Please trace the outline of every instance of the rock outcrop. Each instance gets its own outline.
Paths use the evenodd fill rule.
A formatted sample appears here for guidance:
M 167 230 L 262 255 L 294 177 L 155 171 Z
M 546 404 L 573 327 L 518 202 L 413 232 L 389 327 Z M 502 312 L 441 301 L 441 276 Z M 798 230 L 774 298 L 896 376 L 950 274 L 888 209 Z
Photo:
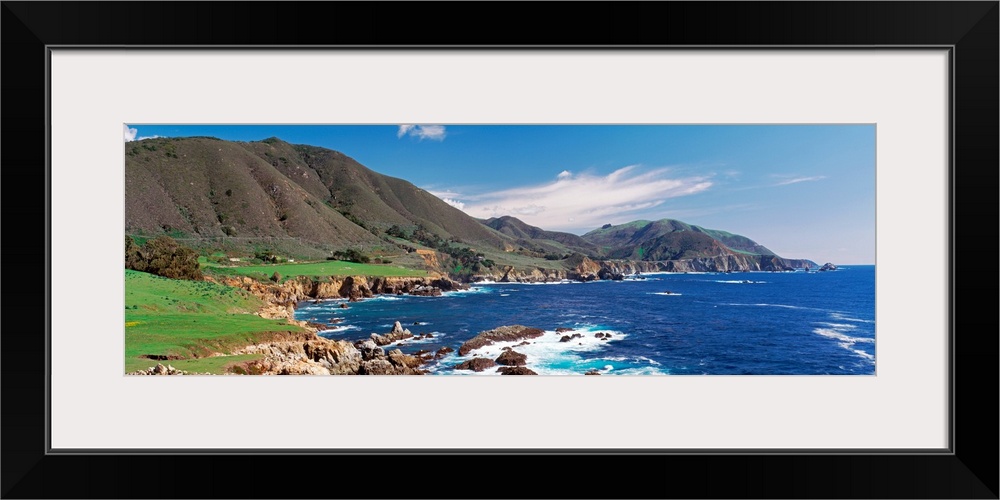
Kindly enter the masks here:
M 476 349 L 493 344 L 496 342 L 515 341 L 540 337 L 545 333 L 541 330 L 520 325 L 513 325 L 511 326 L 503 326 L 495 329 L 482 332 L 473 338 L 462 344 L 459 349 L 459 355 L 463 356 Z
M 459 364 L 454 367 L 455 370 L 470 370 L 478 372 L 482 372 L 486 369 L 496 366 L 496 364 L 493 360 L 486 358 L 475 358 Z
M 305 374 L 326 375 L 414 375 L 427 373 L 419 368 L 425 362 L 421 358 L 404 354 L 398 348 L 387 353 L 371 339 L 352 344 L 346 341 L 326 339 L 316 336 L 314 332 L 305 332 L 288 338 L 250 345 L 236 351 L 232 354 L 260 354 L 261 359 L 244 362 L 232 367 L 232 373 L 292 375 Z
M 503 375 L 538 375 L 536 372 L 523 366 L 518 366 L 514 367 L 508 366 L 503 366 L 496 371 Z
M 399 321 L 396 321 L 392 329 L 388 334 L 382 335 L 375 333 L 371 333 L 371 339 L 377 346 L 385 346 L 397 341 L 413 337 L 413 335 L 408 329 L 404 329 Z
M 507 350 L 500 354 L 495 360 L 496 363 L 500 365 L 513 366 L 522 366 L 526 365 L 527 355 L 511 350 Z
M 127 373 L 127 375 L 183 375 L 188 374 L 188 372 L 177 369 L 170 365 L 165 365 L 158 363 L 158 364 L 147 369 Z
M 823 271 L 823 272 L 827 271 L 836 270 L 838 269 L 838 267 L 832 263 L 828 262 L 824 264 L 817 270 L 819 271 Z

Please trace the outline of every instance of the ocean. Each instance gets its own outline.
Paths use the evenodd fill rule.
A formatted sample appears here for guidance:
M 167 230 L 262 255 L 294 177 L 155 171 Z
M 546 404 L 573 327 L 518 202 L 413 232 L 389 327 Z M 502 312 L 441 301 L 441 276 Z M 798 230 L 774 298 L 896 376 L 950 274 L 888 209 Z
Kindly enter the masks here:
M 541 375 L 576 375 L 596 370 L 603 375 L 875 375 L 875 266 L 849 266 L 826 272 L 682 273 L 643 274 L 641 278 L 621 281 L 567 282 L 541 284 L 509 283 L 474 284 L 470 290 L 444 293 L 441 297 L 379 296 L 340 307 L 345 300 L 299 303 L 295 319 L 337 324 L 319 334 L 328 338 L 354 341 L 389 332 L 395 320 L 415 334 L 432 333 L 430 338 L 404 340 L 384 347 L 401 349 L 405 353 L 449 347 L 456 350 L 422 367 L 438 375 L 497 375 L 493 368 L 479 373 L 451 368 L 475 356 L 495 358 L 503 348 L 520 342 L 495 344 L 458 357 L 459 345 L 481 332 L 501 326 L 518 324 L 545 330 L 545 334 L 513 349 L 527 355 L 527 367 Z M 566 343 L 560 338 L 580 334 Z

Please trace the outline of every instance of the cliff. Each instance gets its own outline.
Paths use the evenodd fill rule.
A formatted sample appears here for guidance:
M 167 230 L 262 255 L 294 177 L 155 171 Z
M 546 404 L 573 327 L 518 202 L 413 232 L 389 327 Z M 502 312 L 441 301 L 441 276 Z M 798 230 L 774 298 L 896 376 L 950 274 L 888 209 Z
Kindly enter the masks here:
M 818 268 L 816 264 L 809 260 L 797 259 L 787 259 L 771 255 L 730 254 L 711 257 L 657 261 L 619 260 L 596 260 L 577 254 L 564 261 L 565 269 L 546 269 L 535 267 L 516 268 L 512 266 L 507 266 L 499 272 L 490 274 L 480 274 L 472 277 L 472 281 L 523 282 L 551 282 L 564 280 L 583 281 L 606 280 L 619 280 L 637 273 L 668 272 L 736 272 L 759 271 L 793 271 L 797 269 Z

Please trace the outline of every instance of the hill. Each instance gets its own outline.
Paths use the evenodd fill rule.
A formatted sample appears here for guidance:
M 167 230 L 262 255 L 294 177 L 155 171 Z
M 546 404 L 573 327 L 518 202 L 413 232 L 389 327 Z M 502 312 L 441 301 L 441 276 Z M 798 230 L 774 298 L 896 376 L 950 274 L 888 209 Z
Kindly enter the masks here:
M 294 145 L 277 138 L 251 142 L 235 142 L 206 137 L 147 139 L 125 143 L 125 233 L 149 238 L 165 233 L 186 245 L 200 249 L 281 252 L 290 256 L 321 259 L 341 250 L 358 249 L 365 253 L 389 258 L 398 265 L 450 273 L 506 273 L 508 268 L 565 271 L 576 267 L 565 257 L 577 253 L 591 258 L 655 262 L 714 259 L 715 264 L 702 263 L 709 268 L 780 269 L 814 264 L 783 259 L 748 237 L 673 220 L 639 221 L 597 229 L 582 236 L 538 228 L 511 216 L 478 220 L 405 180 L 377 173 L 341 152 L 309 145 Z
M 380 238 L 360 227 L 326 204 L 325 200 L 291 179 L 241 144 L 208 138 L 187 138 L 183 139 L 149 139 L 125 144 L 125 233 L 148 235 L 168 234 L 185 243 L 196 247 L 205 242 L 283 241 L 300 245 L 332 248 L 381 244 Z
M 774 252 L 746 237 L 719 230 L 708 229 L 671 219 L 663 219 L 656 221 L 639 220 L 619 225 L 603 227 L 584 234 L 582 239 L 598 247 L 611 258 L 645 260 L 666 260 L 699 257 L 711 257 L 735 253 L 774 256 Z
M 597 246 L 572 233 L 568 233 L 544 230 L 535 226 L 531 226 L 512 216 L 503 216 L 498 218 L 493 218 L 479 221 L 500 233 L 515 239 L 519 245 L 540 247 L 543 251 L 560 253 L 573 252 L 579 252 L 593 257 L 598 256 L 600 252 Z
M 126 190 L 126 233 L 153 236 L 166 233 L 191 246 L 270 242 L 272 247 L 292 247 L 316 258 L 333 250 L 359 246 L 374 249 L 400 246 L 384 235 L 393 225 L 411 234 L 419 228 L 436 240 L 451 241 L 502 251 L 516 247 L 515 242 L 407 181 L 376 173 L 340 152 L 308 145 L 293 145 L 276 138 L 255 142 L 232 142 L 209 138 L 162 138 L 130 142 L 125 145 Z

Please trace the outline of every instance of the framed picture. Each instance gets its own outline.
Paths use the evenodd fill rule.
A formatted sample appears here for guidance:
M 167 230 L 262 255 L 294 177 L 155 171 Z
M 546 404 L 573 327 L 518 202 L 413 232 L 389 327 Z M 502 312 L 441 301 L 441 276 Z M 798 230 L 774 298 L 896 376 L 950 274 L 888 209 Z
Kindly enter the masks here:
M 226 475 L 208 493 L 177 479 L 225 460 L 244 468 L 263 463 L 279 478 L 319 458 L 335 458 L 338 473 L 363 474 L 394 454 L 397 491 L 347 486 L 337 496 L 404 496 L 428 474 L 404 461 L 413 455 L 432 462 L 462 456 L 445 477 L 513 458 L 551 458 L 574 469 L 595 460 L 607 473 L 561 488 L 569 496 L 846 497 L 915 496 L 997 498 L 996 431 L 973 422 L 996 422 L 995 391 L 972 391 L 995 380 L 996 344 L 994 315 L 955 302 L 983 291 L 956 276 L 966 263 L 957 227 L 995 228 L 997 162 L 997 2 L 921 3 L 640 4 L 579 7 L 583 18 L 608 20 L 615 47 L 595 35 L 571 37 L 573 45 L 512 45 L 496 31 L 440 26 L 448 41 L 412 24 L 444 6 L 428 5 L 337 4 L 336 27 L 358 18 L 408 24 L 374 40 L 368 28 L 330 30 L 314 4 L 94 4 L 5 2 L 3 13 L 7 102 L 31 102 L 30 113 L 5 107 L 8 180 L 46 194 L 28 202 L 45 219 L 18 220 L 11 232 L 34 235 L 40 249 L 10 255 L 25 263 L 46 256 L 40 290 L 14 302 L 39 317 L 4 338 L 4 437 L 4 496 L 330 496 L 328 489 L 275 493 Z M 444 145 L 463 135 L 482 138 L 458 163 L 442 163 L 433 182 L 449 182 L 433 201 L 487 221 L 491 207 L 542 197 L 538 188 L 498 202 L 498 190 L 461 199 L 448 195 L 471 174 L 494 182 L 516 173 L 500 164 L 473 167 L 476 154 L 508 152 L 525 162 L 531 138 L 510 131 L 544 127 L 550 138 L 530 147 L 570 157 L 552 145 L 568 136 L 582 145 L 577 126 L 618 138 L 657 128 L 687 127 L 674 149 L 702 140 L 737 154 L 756 148 L 769 187 L 802 186 L 842 175 L 846 191 L 816 189 L 809 200 L 781 194 L 764 194 L 792 223 L 769 211 L 773 233 L 836 234 L 872 251 L 871 284 L 875 292 L 871 312 L 830 318 L 811 336 L 865 368 L 808 364 L 804 347 L 786 349 L 793 364 L 735 365 L 689 374 L 654 356 L 641 361 L 676 376 L 570 377 L 567 362 L 602 375 L 641 369 L 613 356 L 587 358 L 583 335 L 600 349 L 635 330 L 576 325 L 581 349 L 549 359 L 546 350 L 525 346 L 531 368 L 553 377 L 138 377 L 125 375 L 177 354 L 149 336 L 137 351 L 127 327 L 161 319 L 133 316 L 128 281 L 122 289 L 121 235 L 146 236 L 137 220 L 158 209 L 129 166 L 154 158 L 168 168 L 181 168 L 187 142 L 143 137 L 213 135 L 221 152 L 243 140 L 248 166 L 296 161 L 255 147 L 273 145 L 232 131 L 247 126 L 291 134 L 290 125 L 335 135 L 348 128 L 357 142 L 377 126 L 389 134 L 383 144 Z M 428 226 L 386 225 L 330 200 L 347 196 L 328 185 L 324 220 L 345 219 L 386 241 L 444 252 L 453 278 L 468 268 L 490 282 L 493 253 L 437 242 Z M 668 179 L 680 194 L 709 188 L 705 171 L 659 179 L 657 170 L 619 168 L 581 178 L 575 167 L 554 173 L 553 183 L 568 193 L 574 180 L 628 180 L 600 185 L 603 192 L 621 191 L 635 203 L 610 205 L 608 230 L 644 215 L 638 186 Z M 642 484 L 642 492 L 617 490 L 635 464 L 616 459 L 623 454 L 674 470 L 694 471 Z M 818 152 L 799 130 L 850 129 L 860 138 Z M 569 260 L 584 247 L 511 248 L 512 259 Z M 238 239 L 254 225 L 232 220 L 255 209 L 248 197 L 240 213 L 212 212 L 226 238 Z M 607 255 L 629 263 L 663 250 L 649 240 L 628 248 L 605 243 Z M 743 261 L 764 251 L 739 245 L 735 235 L 693 226 Z M 549 220 L 522 209 L 526 222 L 584 233 L 570 213 Z M 381 320 L 316 312 L 326 323 L 378 328 Z M 771 271 L 819 268 L 824 262 L 782 259 L 770 252 Z M 522 17 L 511 7 L 497 17 L 540 31 L 553 20 Z M 737 280 L 714 276 L 711 287 L 767 282 L 742 273 Z M 869 189 L 876 213 L 842 196 Z M 736 129 L 772 130 L 787 129 L 782 136 L 725 135 Z M 757 307 L 742 316 L 764 324 L 777 316 Z M 821 216 L 820 196 L 833 212 L 861 211 L 854 218 Z M 205 254 L 238 271 L 258 271 L 230 262 L 240 256 Z M 806 158 L 828 157 L 825 171 L 808 170 Z M 623 299 L 611 298 L 606 307 L 633 316 Z M 784 327 L 779 324 L 757 342 L 773 345 Z M 709 18 L 720 22 L 692 32 L 690 20 Z M 167 127 L 210 127 L 210 132 L 167 132 Z M 213 371 L 213 366 L 178 362 L 181 369 Z M 640 271 L 703 272 L 698 266 Z M 544 325 L 559 348 L 560 325 Z M 207 186 L 221 204 L 234 196 Z M 693 310 L 691 316 L 718 320 L 714 312 Z M 174 199 L 193 188 L 181 186 L 163 199 Z M 747 271 L 715 264 L 709 272 Z M 692 293 L 723 293 L 692 284 Z M 372 253 L 380 261 L 407 256 Z M 259 362 L 238 369 L 268 371 Z M 275 271 L 261 281 L 284 282 Z M 446 357 L 455 366 L 474 358 Z M 360 260 L 340 250 L 339 261 Z M 170 293 L 149 300 L 177 301 Z M 50 481 L 63 473 L 75 481 Z

